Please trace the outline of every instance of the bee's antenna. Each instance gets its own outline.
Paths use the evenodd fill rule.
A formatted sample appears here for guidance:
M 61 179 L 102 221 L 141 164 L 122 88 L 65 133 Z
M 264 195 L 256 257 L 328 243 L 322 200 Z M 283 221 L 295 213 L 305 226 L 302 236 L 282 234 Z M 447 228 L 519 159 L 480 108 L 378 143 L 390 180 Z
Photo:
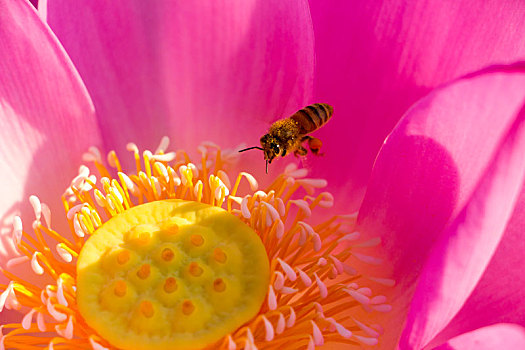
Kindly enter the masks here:
M 263 150 L 264 152 L 264 149 L 260 147 L 256 146 L 254 146 L 252 147 L 247 148 L 240 150 L 239 151 L 239 152 L 243 152 L 248 150 L 255 149 Z
M 266 174 L 268 174 L 268 160 L 266 160 Z

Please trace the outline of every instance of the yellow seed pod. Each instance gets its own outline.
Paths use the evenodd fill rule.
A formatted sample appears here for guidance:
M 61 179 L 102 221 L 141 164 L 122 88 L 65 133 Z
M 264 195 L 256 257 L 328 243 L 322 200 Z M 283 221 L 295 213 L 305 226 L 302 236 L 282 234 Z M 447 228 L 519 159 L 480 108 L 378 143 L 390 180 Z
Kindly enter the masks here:
M 118 348 L 142 350 L 195 349 L 211 345 L 256 315 L 265 298 L 269 281 L 269 262 L 263 245 L 258 235 L 239 219 L 220 208 L 200 203 L 174 199 L 152 202 L 131 208 L 107 221 L 86 242 L 79 255 L 77 267 L 77 300 L 79 309 L 86 322 L 103 337 Z

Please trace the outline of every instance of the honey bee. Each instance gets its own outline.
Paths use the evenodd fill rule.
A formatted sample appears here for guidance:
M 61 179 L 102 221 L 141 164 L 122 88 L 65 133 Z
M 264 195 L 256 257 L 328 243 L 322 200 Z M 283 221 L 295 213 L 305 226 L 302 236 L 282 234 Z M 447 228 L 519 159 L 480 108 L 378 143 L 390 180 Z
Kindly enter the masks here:
M 267 134 L 263 135 L 260 140 L 261 147 L 257 146 L 250 147 L 239 151 L 242 152 L 253 149 L 258 149 L 263 151 L 266 162 L 266 173 L 268 173 L 268 164 L 272 162 L 278 156 L 284 157 L 289 153 L 293 152 L 295 156 L 303 156 L 307 154 L 307 150 L 302 143 L 307 142 L 309 149 L 313 154 L 318 155 L 322 144 L 321 140 L 308 135 L 318 129 L 328 122 L 332 116 L 333 112 L 333 107 L 327 104 L 321 103 L 317 103 L 308 106 L 296 112 L 288 118 L 278 120 L 271 125 Z

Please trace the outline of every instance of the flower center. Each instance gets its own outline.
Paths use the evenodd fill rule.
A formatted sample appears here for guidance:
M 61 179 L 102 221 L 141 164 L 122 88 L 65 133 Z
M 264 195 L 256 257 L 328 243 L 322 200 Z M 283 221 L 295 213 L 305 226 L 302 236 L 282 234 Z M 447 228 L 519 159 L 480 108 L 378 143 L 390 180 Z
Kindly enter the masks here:
M 256 233 L 239 219 L 222 209 L 201 203 L 174 199 L 157 201 L 133 207 L 107 221 L 86 241 L 79 255 L 77 266 L 77 301 L 80 313 L 89 325 L 112 344 L 123 349 L 171 349 L 175 343 L 178 349 L 200 348 L 212 344 L 236 329 L 257 314 L 265 298 L 269 281 L 269 263 L 264 246 Z

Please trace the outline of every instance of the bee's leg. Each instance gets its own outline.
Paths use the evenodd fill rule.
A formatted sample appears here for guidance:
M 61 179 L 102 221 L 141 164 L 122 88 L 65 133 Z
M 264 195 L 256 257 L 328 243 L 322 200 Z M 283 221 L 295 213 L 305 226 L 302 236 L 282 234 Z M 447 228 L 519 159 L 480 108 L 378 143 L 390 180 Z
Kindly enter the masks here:
M 306 137 L 303 137 L 302 141 L 308 141 L 308 146 L 311 152 L 315 155 L 323 155 L 319 153 L 319 152 L 322 145 L 322 141 L 317 138 L 309 136 L 304 136 Z
M 294 152 L 294 155 L 297 157 L 301 156 L 305 156 L 307 154 L 307 150 L 303 147 L 299 145 Z

